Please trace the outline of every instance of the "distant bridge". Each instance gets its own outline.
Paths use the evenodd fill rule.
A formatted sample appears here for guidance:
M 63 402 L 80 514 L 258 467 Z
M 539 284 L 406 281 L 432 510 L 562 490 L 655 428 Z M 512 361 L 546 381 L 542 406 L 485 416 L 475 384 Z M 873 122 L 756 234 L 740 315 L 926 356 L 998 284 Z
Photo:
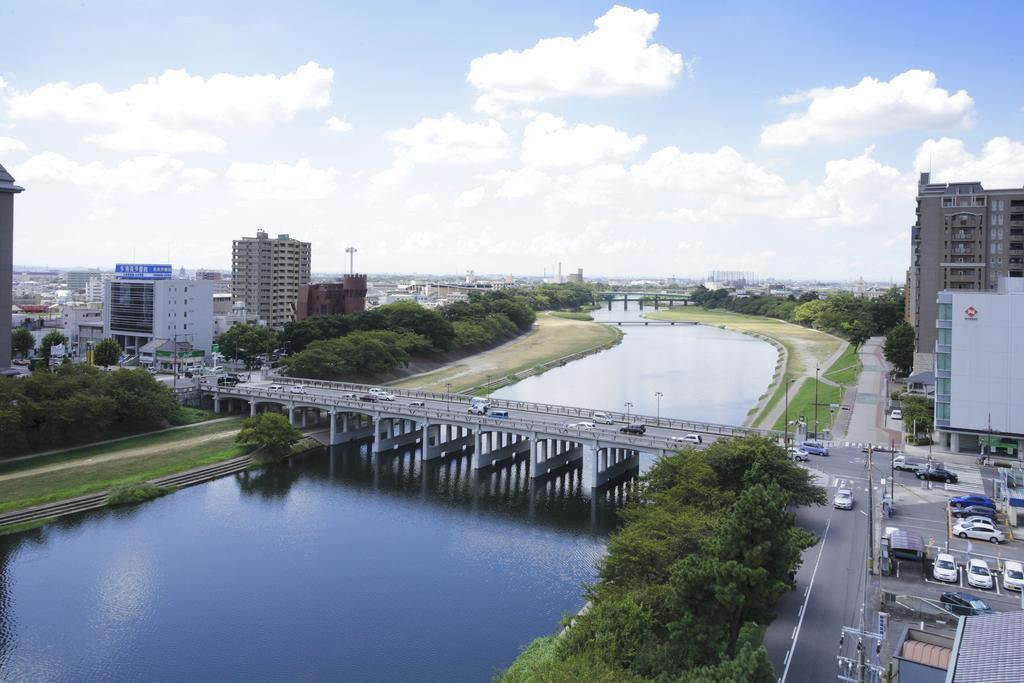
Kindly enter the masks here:
M 469 413 L 470 396 L 389 388 L 395 401 L 362 402 L 369 389 L 366 385 L 278 377 L 274 382 L 264 381 L 228 387 L 205 382 L 201 386 L 202 397 L 212 399 L 216 412 L 246 409 L 253 416 L 261 410 L 284 410 L 293 424 L 324 427 L 317 438 L 329 445 L 370 438 L 373 454 L 405 446 L 418 445 L 420 459 L 427 460 L 468 452 L 474 470 L 490 467 L 509 460 L 528 459 L 531 478 L 540 477 L 570 463 L 583 460 L 583 483 L 593 490 L 637 468 L 641 451 L 660 457 L 686 444 L 680 438 L 689 433 L 701 434 L 706 443 L 723 436 L 763 435 L 778 436 L 774 432 L 734 426 L 605 411 L 615 425 L 596 424 L 593 430 L 568 426 L 579 422 L 593 422 L 594 409 L 490 398 L 491 413 L 481 416 Z M 630 423 L 645 423 L 648 431 L 643 435 L 623 434 L 618 427 Z M 508 418 L 495 417 L 494 410 L 507 410 Z
M 602 321 L 600 323 L 604 324 L 620 326 L 628 325 L 641 326 L 655 325 L 684 326 L 691 326 L 699 324 L 697 321 L 678 321 L 656 320 L 633 320 L 611 321 Z
M 607 302 L 608 310 L 612 310 L 612 303 L 621 300 L 624 304 L 624 308 L 628 309 L 629 301 L 638 302 L 640 310 L 644 310 L 645 302 L 653 300 L 654 308 L 659 309 L 661 305 L 666 303 L 670 309 L 676 303 L 681 303 L 685 306 L 689 304 L 690 295 L 681 293 L 674 293 L 639 291 L 607 291 L 594 294 L 595 299 L 600 299 Z

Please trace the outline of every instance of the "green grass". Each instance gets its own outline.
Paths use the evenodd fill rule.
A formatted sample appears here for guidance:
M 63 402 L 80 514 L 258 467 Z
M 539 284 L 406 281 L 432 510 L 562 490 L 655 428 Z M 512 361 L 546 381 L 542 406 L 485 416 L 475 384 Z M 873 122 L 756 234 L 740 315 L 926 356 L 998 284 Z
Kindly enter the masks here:
M 27 531 L 44 526 L 58 518 L 51 517 L 12 525 L 8 525 L 0 527 L 0 537 L 10 535 L 21 533 Z
M 583 312 L 561 311 L 554 311 L 550 313 L 551 316 L 560 318 L 581 321 L 593 321 L 593 316 L 588 313 Z
M 233 444 L 233 434 L 226 434 L 222 437 L 178 449 L 171 449 L 143 456 L 103 462 L 25 476 L 0 482 L 0 511 L 23 508 L 109 489 L 130 482 L 149 479 L 231 459 L 249 452 L 252 447 Z M 179 435 L 188 434 L 189 430 L 174 432 Z
M 170 421 L 172 425 L 177 426 L 196 424 L 202 422 L 222 417 L 211 410 L 202 409 L 185 406 L 179 406 L 176 412 L 172 417 Z
M 127 438 L 117 442 L 103 445 L 87 446 L 51 455 L 10 462 L 0 462 L 0 474 L 4 474 L 108 454 L 135 448 L 166 445 L 172 444 L 183 439 L 238 431 L 240 425 L 237 419 L 213 424 L 201 424 L 191 427 L 142 436 Z
M 170 487 L 159 486 L 142 481 L 124 483 L 113 488 L 107 497 L 106 503 L 111 506 L 136 504 L 157 498 L 172 492 L 174 489 Z
M 795 421 L 800 415 L 804 416 L 810 430 L 814 430 L 814 413 L 815 385 L 814 378 L 809 378 L 800 383 L 795 393 L 790 392 L 789 405 L 789 415 L 790 421 Z M 818 382 L 818 416 L 819 430 L 830 428 L 831 424 L 829 412 L 829 404 L 841 402 L 842 390 L 838 387 Z M 785 416 L 783 413 L 771 429 L 782 431 L 785 427 Z
M 824 377 L 838 384 L 845 386 L 851 386 L 857 383 L 862 367 L 859 357 L 857 348 L 851 344 L 837 360 L 832 365 L 825 373 Z

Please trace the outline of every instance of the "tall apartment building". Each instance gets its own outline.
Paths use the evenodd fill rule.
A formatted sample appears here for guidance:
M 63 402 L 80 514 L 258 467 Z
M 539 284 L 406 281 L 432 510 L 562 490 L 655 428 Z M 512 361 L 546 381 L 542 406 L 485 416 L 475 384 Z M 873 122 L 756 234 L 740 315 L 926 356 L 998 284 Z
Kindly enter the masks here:
M 14 184 L 14 179 L 0 164 L 0 375 L 11 374 L 11 317 L 13 270 L 13 211 L 14 195 L 23 191 L 24 189 Z
M 270 239 L 265 231 L 259 230 L 255 238 L 247 237 L 233 241 L 232 264 L 232 294 L 234 302 L 245 302 L 249 312 L 254 313 L 275 329 L 281 329 L 286 323 L 294 320 L 300 285 L 309 284 L 311 244 L 290 238 L 288 234 L 281 234 L 275 239 Z
M 911 263 L 905 292 L 907 321 L 914 327 L 916 340 L 914 371 L 923 371 L 932 369 L 936 339 L 937 295 L 943 290 L 995 291 L 1000 277 L 1024 277 L 1024 188 L 986 190 L 979 182 L 931 183 L 929 172 L 920 175 L 916 212 L 917 220 L 912 229 Z

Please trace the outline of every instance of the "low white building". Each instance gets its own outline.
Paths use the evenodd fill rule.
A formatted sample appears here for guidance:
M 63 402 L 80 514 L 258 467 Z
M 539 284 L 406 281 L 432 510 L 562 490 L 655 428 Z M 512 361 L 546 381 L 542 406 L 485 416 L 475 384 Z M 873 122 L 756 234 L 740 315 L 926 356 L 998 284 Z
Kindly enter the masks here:
M 93 307 L 77 306 L 62 306 L 61 318 L 64 335 L 68 338 L 69 346 L 68 352 L 74 359 L 81 359 L 85 357 L 87 348 L 91 345 L 93 346 L 104 338 L 103 331 L 104 325 L 102 309 Z
M 1018 456 L 1024 446 L 1024 278 L 1003 278 L 996 292 L 944 290 L 938 294 L 937 337 L 935 348 L 935 423 L 940 435 L 940 441 L 953 452 L 987 453 Z
M 249 324 L 262 326 L 266 326 L 266 321 L 259 319 L 257 313 L 249 311 L 245 302 L 241 301 L 234 302 L 227 311 L 220 310 L 218 306 L 217 295 L 215 294 L 214 304 L 215 308 L 213 319 L 213 333 L 215 337 L 221 335 L 235 325 L 240 324 Z

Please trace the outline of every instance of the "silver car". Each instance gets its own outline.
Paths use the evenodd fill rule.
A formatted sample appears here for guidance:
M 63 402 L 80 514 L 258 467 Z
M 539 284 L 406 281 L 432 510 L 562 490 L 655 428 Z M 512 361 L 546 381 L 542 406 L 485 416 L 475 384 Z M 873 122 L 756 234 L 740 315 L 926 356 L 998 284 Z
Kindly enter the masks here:
M 969 538 L 973 539 L 986 540 L 996 544 L 1005 541 L 1005 536 L 1002 531 L 998 529 L 990 523 L 984 523 L 979 521 L 971 522 L 960 521 L 954 525 L 952 530 L 953 534 L 963 539 Z
M 834 500 L 834 507 L 838 509 L 852 510 L 854 505 L 854 499 L 852 490 L 848 489 L 839 489 L 836 494 Z

